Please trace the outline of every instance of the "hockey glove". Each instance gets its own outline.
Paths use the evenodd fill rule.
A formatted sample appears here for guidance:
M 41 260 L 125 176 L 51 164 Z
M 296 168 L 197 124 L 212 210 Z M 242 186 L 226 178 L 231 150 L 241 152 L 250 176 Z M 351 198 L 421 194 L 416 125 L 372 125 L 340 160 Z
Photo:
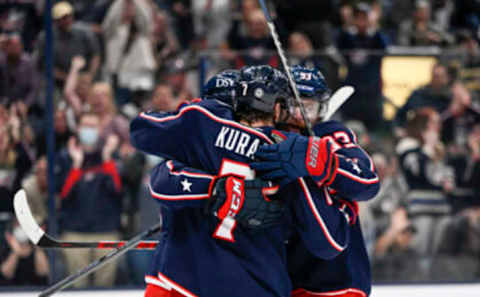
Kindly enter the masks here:
M 278 190 L 278 186 L 272 187 L 271 183 L 259 179 L 247 180 L 236 176 L 228 175 L 216 178 L 212 183 L 210 187 L 210 198 L 205 209 L 207 214 L 213 214 L 223 221 L 228 217 L 233 219 L 246 229 L 255 230 L 268 228 L 280 224 L 282 220 L 285 208 L 284 203 L 279 201 L 270 200 L 270 195 L 274 195 Z
M 271 145 L 264 145 L 259 148 L 255 155 L 258 160 L 250 164 L 250 167 L 255 170 L 258 176 L 265 180 L 270 180 L 276 182 L 282 187 L 300 177 L 310 176 L 318 183 L 322 185 L 329 185 L 335 177 L 338 166 L 338 158 L 333 152 L 333 147 L 328 138 L 310 137 L 306 137 L 293 133 L 285 133 L 288 137 L 282 142 Z

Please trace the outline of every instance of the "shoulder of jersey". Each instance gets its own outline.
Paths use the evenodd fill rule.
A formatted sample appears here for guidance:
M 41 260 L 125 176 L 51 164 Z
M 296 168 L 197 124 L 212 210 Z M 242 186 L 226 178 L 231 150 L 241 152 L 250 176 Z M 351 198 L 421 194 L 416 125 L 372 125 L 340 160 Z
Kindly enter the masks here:
M 323 122 L 319 123 L 314 126 L 314 131 L 315 135 L 320 137 L 328 135 L 332 135 L 336 132 L 343 132 L 347 133 L 350 138 L 356 142 L 356 134 L 355 136 L 351 129 L 347 128 L 345 125 L 340 122 L 336 121 L 326 121 L 328 122 Z
M 231 113 L 231 108 L 229 105 L 218 100 L 212 99 L 204 100 L 206 99 L 201 99 L 197 98 L 199 99 L 194 99 L 188 102 L 184 102 L 179 106 L 179 110 L 190 107 L 195 106 L 202 107 L 200 108 L 205 109 L 217 115 L 222 114 L 229 112 Z

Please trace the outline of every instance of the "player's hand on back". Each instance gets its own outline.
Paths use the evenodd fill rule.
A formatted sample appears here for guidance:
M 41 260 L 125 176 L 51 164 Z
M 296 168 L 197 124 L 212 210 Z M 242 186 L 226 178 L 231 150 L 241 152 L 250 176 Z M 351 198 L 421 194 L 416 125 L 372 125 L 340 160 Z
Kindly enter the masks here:
M 232 175 L 228 175 L 218 177 L 212 181 L 210 188 L 210 197 L 205 209 L 206 214 L 215 216 L 222 220 L 227 216 L 231 216 L 239 224 L 246 229 L 255 230 L 269 228 L 279 224 L 283 221 L 285 208 L 284 203 L 273 198 L 278 190 L 278 187 L 260 179 L 246 180 L 243 178 Z
M 285 133 L 287 137 L 283 142 L 275 144 L 261 146 L 255 154 L 256 161 L 250 164 L 250 167 L 255 170 L 257 175 L 263 179 L 273 181 L 282 187 L 301 177 L 312 176 L 317 181 L 328 184 L 333 175 L 337 166 L 337 161 L 333 151 L 333 147 L 328 138 L 311 137 L 307 137 L 294 133 Z

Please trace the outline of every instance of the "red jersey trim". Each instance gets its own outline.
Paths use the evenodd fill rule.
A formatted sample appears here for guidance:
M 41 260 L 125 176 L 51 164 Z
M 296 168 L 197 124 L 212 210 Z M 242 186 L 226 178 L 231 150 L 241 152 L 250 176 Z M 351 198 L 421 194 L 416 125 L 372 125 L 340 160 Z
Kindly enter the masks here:
M 202 113 L 211 119 L 217 122 L 228 125 L 233 126 L 237 128 L 242 129 L 257 136 L 261 138 L 268 143 L 272 145 L 272 142 L 268 136 L 257 130 L 248 127 L 236 122 L 229 120 L 224 119 L 217 116 L 212 113 L 204 108 L 197 105 L 192 105 L 184 108 L 180 110 L 179 114 L 164 117 L 160 118 L 150 115 L 146 115 L 143 111 L 139 116 L 148 120 L 161 123 L 162 122 L 166 122 L 178 119 L 185 113 L 189 111 L 197 111 Z
M 158 278 L 169 286 L 174 289 L 178 292 L 182 294 L 187 297 L 198 297 L 187 289 L 183 287 L 177 283 L 167 277 L 161 273 L 159 271 L 158 276 Z

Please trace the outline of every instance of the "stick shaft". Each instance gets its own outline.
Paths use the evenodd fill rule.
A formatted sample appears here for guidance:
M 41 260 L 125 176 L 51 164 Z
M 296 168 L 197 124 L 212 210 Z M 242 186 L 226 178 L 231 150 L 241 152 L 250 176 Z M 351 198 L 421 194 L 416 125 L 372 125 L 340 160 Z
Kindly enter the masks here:
M 130 240 L 122 247 L 98 259 L 76 273 L 69 276 L 43 291 L 38 297 L 47 297 L 52 295 L 68 286 L 72 284 L 77 280 L 97 270 L 106 264 L 120 256 L 124 254 L 131 249 L 132 249 L 141 241 L 145 238 L 147 238 L 161 230 L 161 223 L 157 223 L 151 227 L 147 230 L 141 233 Z
M 294 80 L 286 57 L 273 21 L 268 11 L 268 9 L 264 0 L 258 0 L 261 6 L 263 11 L 272 37 L 282 64 L 284 68 L 291 88 L 294 95 L 295 100 L 300 110 L 301 115 L 304 121 L 307 131 L 310 136 L 314 136 L 312 126 L 306 115 L 305 109 L 301 100 Z

